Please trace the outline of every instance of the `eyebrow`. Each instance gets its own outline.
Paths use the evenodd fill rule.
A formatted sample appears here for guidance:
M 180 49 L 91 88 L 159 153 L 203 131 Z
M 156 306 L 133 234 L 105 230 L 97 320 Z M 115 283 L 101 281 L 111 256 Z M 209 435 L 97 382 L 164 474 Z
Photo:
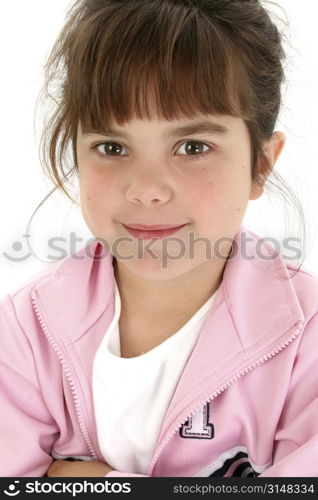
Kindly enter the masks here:
M 164 135 L 167 136 L 180 137 L 186 135 L 192 135 L 196 134 L 207 133 L 213 135 L 224 135 L 230 132 L 228 128 L 218 123 L 214 122 L 206 121 L 191 123 L 186 125 L 175 128 L 169 128 Z M 96 134 L 111 137 L 122 137 L 126 138 L 129 136 L 125 132 L 112 128 L 105 130 L 82 129 L 83 135 L 92 135 Z

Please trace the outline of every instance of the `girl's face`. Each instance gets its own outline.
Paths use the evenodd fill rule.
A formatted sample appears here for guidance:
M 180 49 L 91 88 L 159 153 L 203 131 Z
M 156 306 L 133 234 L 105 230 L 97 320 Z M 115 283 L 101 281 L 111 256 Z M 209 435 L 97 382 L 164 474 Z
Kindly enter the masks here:
M 260 196 L 259 188 L 251 183 L 251 148 L 248 130 L 243 120 L 231 116 L 198 114 L 196 118 L 171 121 L 143 120 L 134 120 L 121 127 L 114 123 L 111 131 L 84 131 L 79 123 L 77 145 L 81 206 L 84 218 L 94 236 L 106 242 L 110 251 L 127 269 L 146 279 L 163 280 L 176 277 L 188 272 L 200 265 L 224 264 L 234 236 L 242 222 L 249 200 Z M 185 226 L 173 235 L 162 239 L 146 240 L 131 235 L 122 224 L 164 225 Z

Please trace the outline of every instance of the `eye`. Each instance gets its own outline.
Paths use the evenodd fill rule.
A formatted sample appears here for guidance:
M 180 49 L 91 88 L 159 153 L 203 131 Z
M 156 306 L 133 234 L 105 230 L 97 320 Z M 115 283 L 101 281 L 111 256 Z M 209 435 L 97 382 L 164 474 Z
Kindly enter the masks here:
M 108 156 L 125 156 L 120 154 L 123 149 L 124 149 L 122 145 L 118 143 L 112 142 L 103 142 L 93 146 L 93 149 L 95 149 L 100 157 L 104 158 Z
M 189 161 L 190 160 L 195 159 L 199 159 L 207 154 L 210 150 L 214 149 L 213 148 L 199 141 L 188 141 L 183 143 L 179 149 L 179 150 L 183 147 L 185 146 L 185 156 L 188 156 Z M 204 151 L 204 147 L 207 148 L 207 151 Z

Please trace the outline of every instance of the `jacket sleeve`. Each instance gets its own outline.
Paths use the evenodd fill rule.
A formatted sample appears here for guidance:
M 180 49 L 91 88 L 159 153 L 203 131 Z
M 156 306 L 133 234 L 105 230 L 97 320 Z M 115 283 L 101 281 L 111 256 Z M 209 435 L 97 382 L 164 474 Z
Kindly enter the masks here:
M 318 313 L 307 324 L 302 334 L 293 368 L 287 395 L 275 435 L 272 466 L 258 476 L 261 477 L 318 477 Z
M 50 455 L 50 451 L 58 433 L 58 429 L 44 402 L 38 382 L 36 368 L 31 345 L 16 317 L 15 310 L 10 297 L 6 296 L 0 300 L 0 412 L 1 416 L 0 435 L 0 477 L 40 477 L 45 475 L 53 459 Z

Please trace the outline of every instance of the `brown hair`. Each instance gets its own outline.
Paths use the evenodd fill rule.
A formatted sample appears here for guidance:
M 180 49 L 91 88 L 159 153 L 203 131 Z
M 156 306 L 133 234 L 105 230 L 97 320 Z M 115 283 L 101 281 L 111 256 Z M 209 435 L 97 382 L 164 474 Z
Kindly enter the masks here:
M 150 118 L 148 106 L 149 88 L 153 91 L 158 116 L 168 120 L 194 116 L 198 112 L 230 115 L 244 119 L 249 131 L 252 151 L 252 180 L 262 183 L 262 175 L 270 166 L 263 150 L 264 143 L 272 136 L 281 106 L 281 85 L 285 79 L 283 64 L 285 57 L 282 41 L 283 36 L 260 0 L 77 0 L 69 7 L 64 25 L 45 64 L 45 83 L 40 96 L 54 103 L 41 135 L 41 165 L 55 187 L 48 196 L 57 189 L 61 190 L 74 202 L 64 185 L 78 173 L 76 153 L 77 128 L 80 121 L 83 128 L 102 130 L 114 121 L 123 124 L 133 118 Z M 305 233 L 304 219 L 301 205 L 277 172 L 272 171 L 264 186 L 264 190 L 271 186 L 281 194 L 286 194 L 292 205 L 298 209 Z M 68 147 L 71 159 L 67 168 Z M 270 178 L 278 180 L 278 187 Z M 277 5 L 267 0 L 267 4 Z

